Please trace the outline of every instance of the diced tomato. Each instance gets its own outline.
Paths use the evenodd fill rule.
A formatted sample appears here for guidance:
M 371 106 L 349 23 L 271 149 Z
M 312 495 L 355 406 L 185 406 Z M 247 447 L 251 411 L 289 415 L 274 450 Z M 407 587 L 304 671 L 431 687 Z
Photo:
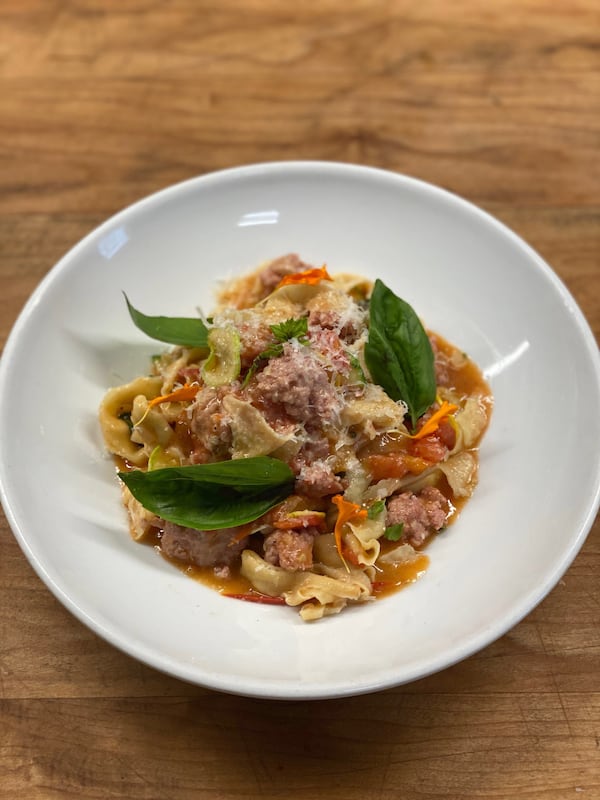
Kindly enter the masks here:
M 419 474 L 425 470 L 429 465 L 428 461 L 422 457 L 420 453 L 409 454 L 405 452 L 397 452 L 393 453 L 379 454 L 366 456 L 362 461 L 364 467 L 368 470 L 372 477 L 372 480 L 376 481 L 388 478 L 403 478 L 407 473 Z
M 452 424 L 446 419 L 440 423 L 437 433 L 440 439 L 450 451 L 454 448 L 456 443 L 456 431 Z
M 405 460 L 411 474 L 417 475 L 420 474 L 430 466 L 429 462 L 417 455 L 413 455 L 405 454 Z
M 372 476 L 372 480 L 377 481 L 386 478 L 403 478 L 409 471 L 405 458 L 406 453 L 390 453 L 388 454 L 378 454 L 366 456 L 362 461 L 363 465 Z
M 439 438 L 437 432 L 418 440 L 411 442 L 411 450 L 414 455 L 426 461 L 430 464 L 438 463 L 444 459 L 447 454 L 448 450 L 447 446 Z

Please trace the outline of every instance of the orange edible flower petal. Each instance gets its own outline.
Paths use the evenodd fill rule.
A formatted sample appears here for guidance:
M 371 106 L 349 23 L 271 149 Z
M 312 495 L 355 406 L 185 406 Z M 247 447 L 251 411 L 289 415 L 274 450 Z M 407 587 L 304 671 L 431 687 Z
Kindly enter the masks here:
M 435 432 L 443 420 L 451 414 L 458 410 L 458 406 L 447 402 L 444 400 L 440 407 L 424 424 L 422 428 L 409 438 L 416 439 L 421 439 Z
M 141 419 L 135 425 L 139 425 L 143 422 L 151 409 L 157 405 L 166 402 L 174 402 L 194 399 L 200 388 L 200 386 L 196 384 L 185 384 L 184 386 L 168 394 L 156 397 L 148 402 L 148 406 Z
M 337 550 L 343 563 L 349 572 L 349 568 L 343 554 L 342 542 L 343 528 L 345 524 L 355 519 L 364 519 L 367 515 L 367 510 L 352 502 L 345 500 L 342 495 L 336 495 L 332 498 L 332 502 L 338 507 L 338 516 L 335 524 L 334 535 Z
M 315 285 L 319 283 L 323 280 L 332 280 L 331 276 L 329 275 L 325 266 L 322 267 L 310 269 L 300 272 L 284 276 L 279 283 L 276 288 L 279 288 L 286 285 L 297 284 Z
M 176 402 L 194 399 L 200 388 L 200 385 L 185 384 L 184 386 L 168 394 L 157 397 L 148 402 L 148 409 L 165 402 Z

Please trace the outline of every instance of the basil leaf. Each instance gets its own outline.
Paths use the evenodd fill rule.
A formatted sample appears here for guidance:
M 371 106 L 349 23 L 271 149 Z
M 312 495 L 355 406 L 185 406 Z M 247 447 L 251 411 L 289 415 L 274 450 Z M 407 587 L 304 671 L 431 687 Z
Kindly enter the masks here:
M 394 525 L 387 527 L 384 533 L 384 537 L 389 540 L 394 542 L 399 540 L 403 536 L 404 523 L 399 523 Z
M 287 498 L 291 492 L 291 487 L 278 487 L 252 494 L 241 494 L 230 488 L 210 486 L 206 484 L 195 484 L 191 481 L 166 481 L 154 482 L 138 478 L 146 475 L 155 477 L 159 471 L 149 473 L 135 472 L 128 473 L 124 479 L 133 495 L 143 506 L 163 519 L 170 521 L 182 526 L 205 531 L 236 527 L 255 520 Z
M 242 525 L 256 519 L 281 502 L 292 492 L 294 475 L 284 462 L 266 457 L 258 457 L 231 461 L 181 467 L 170 467 L 147 472 L 135 471 L 118 474 L 141 505 L 164 519 L 186 527 L 202 530 L 214 530 Z
M 395 295 L 381 280 L 376 279 L 370 303 L 369 337 L 364 350 L 365 360 L 374 382 L 378 383 L 394 401 L 401 400 L 406 403 L 414 429 L 418 419 L 434 402 L 436 395 L 436 384 L 433 351 L 428 337 L 418 317 L 410 305 Z
M 202 320 L 198 318 L 189 318 L 158 316 L 147 316 L 133 307 L 126 294 L 124 294 L 131 319 L 138 328 L 152 338 L 168 343 L 192 347 L 207 347 L 208 330 Z

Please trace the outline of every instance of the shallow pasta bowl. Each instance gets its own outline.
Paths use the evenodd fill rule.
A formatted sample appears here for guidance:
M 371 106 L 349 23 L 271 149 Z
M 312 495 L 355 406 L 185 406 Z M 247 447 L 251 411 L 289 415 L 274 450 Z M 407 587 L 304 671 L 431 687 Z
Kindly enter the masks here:
M 537 254 L 500 223 L 468 203 L 436 187 L 392 173 L 344 164 L 302 162 L 258 165 L 223 171 L 173 186 L 122 211 L 85 238 L 50 271 L 26 305 L 9 338 L 0 367 L 0 481 L 3 505 L 17 540 L 42 580 L 81 621 L 114 645 L 151 666 L 203 686 L 246 695 L 293 699 L 344 696 L 390 687 L 433 673 L 477 651 L 510 629 L 553 588 L 579 550 L 598 510 L 600 478 L 600 364 L 594 338 L 571 295 Z M 399 593 L 309 625 L 291 609 L 242 603 L 222 596 L 191 579 L 129 537 L 114 466 L 104 450 L 96 413 L 105 390 L 141 373 L 157 347 L 131 325 L 122 291 L 148 313 L 188 317 L 211 308 L 216 278 L 231 276 L 290 250 L 312 263 L 380 278 L 413 306 L 428 326 L 469 353 L 485 372 L 495 396 L 495 409 L 480 451 L 480 483 L 457 522 L 429 546 L 430 567 L 420 580 Z

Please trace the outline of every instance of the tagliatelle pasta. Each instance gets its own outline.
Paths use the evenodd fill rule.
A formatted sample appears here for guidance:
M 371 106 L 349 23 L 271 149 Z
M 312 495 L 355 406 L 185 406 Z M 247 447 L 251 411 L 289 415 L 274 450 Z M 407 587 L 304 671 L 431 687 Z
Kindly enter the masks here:
M 151 374 L 107 391 L 98 415 L 108 450 L 117 457 L 132 537 L 155 545 L 165 557 L 230 597 L 297 607 L 306 622 L 370 601 L 415 579 L 426 567 L 423 545 L 452 521 L 477 484 L 478 445 L 488 423 L 492 405 L 491 393 L 476 365 L 457 348 L 423 327 L 413 309 L 381 282 L 305 264 L 296 256 L 285 256 L 223 286 L 216 309 L 208 320 L 146 316 L 127 303 L 134 323 L 148 334 L 176 345 L 151 361 Z

